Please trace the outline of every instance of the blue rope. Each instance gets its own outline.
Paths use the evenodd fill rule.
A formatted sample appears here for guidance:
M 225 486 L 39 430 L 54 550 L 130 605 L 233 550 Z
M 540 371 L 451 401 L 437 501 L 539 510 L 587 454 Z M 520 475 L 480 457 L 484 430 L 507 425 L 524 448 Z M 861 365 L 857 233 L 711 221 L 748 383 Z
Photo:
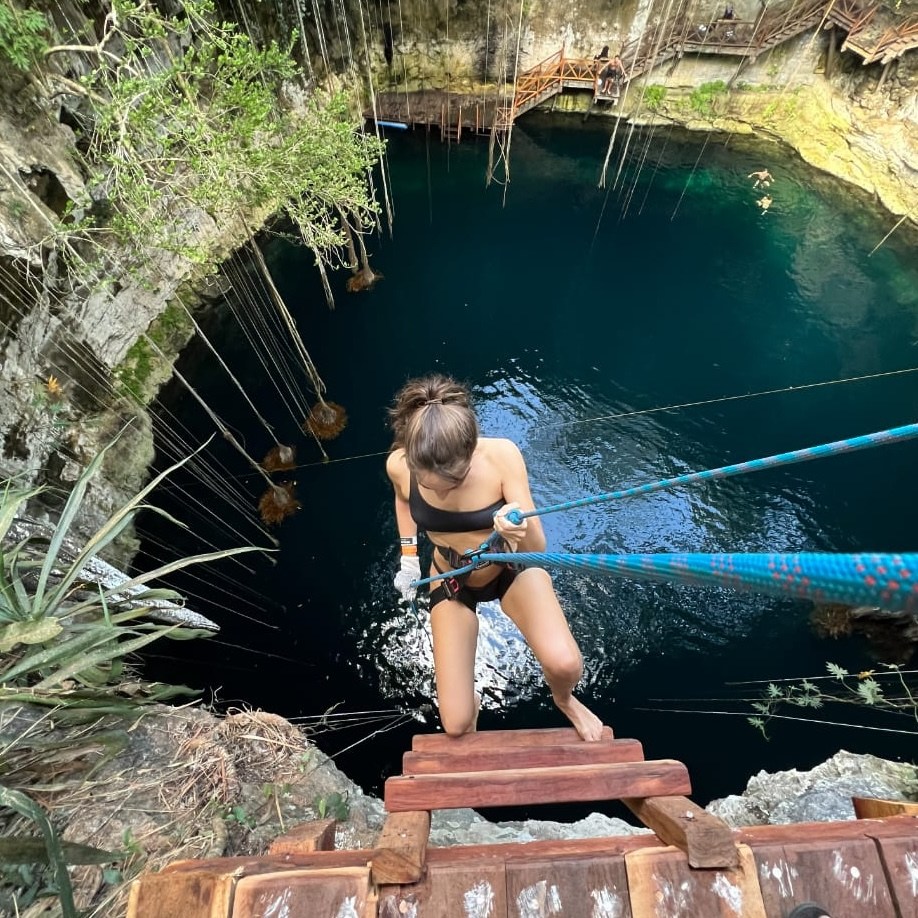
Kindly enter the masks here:
M 733 476 L 825 457 L 858 451 L 876 446 L 906 441 L 918 437 L 918 424 L 910 424 L 869 434 L 778 454 L 708 470 L 686 474 L 630 488 L 578 499 L 524 512 L 514 510 L 507 514 L 508 519 L 516 524 L 529 517 L 588 506 L 610 500 L 645 494 L 700 481 L 716 480 Z
M 503 553 L 491 551 L 499 538 L 495 532 L 484 542 L 469 565 L 413 582 L 416 587 L 468 573 L 481 564 L 477 556 L 487 552 L 487 561 L 532 566 L 553 566 L 600 571 L 615 576 L 657 581 L 718 585 L 741 590 L 755 590 L 773 595 L 791 595 L 819 601 L 833 601 L 854 605 L 879 605 L 887 609 L 918 610 L 918 582 L 911 583 L 912 571 L 918 572 L 918 555 L 801 553 L 797 554 L 634 554 L 610 555 L 543 553 Z M 516 524 L 527 518 L 657 491 L 699 481 L 716 480 L 732 476 L 918 438 L 918 423 L 908 425 L 685 475 L 523 512 L 515 510 L 506 515 Z
M 807 598 L 817 602 L 836 602 L 856 606 L 877 606 L 894 611 L 918 612 L 918 553 L 901 554 L 765 553 L 684 553 L 598 554 L 531 553 L 489 553 L 489 560 L 529 567 L 551 566 L 569 569 L 597 571 L 616 577 L 649 581 L 725 587 L 742 591 L 758 591 L 769 595 Z

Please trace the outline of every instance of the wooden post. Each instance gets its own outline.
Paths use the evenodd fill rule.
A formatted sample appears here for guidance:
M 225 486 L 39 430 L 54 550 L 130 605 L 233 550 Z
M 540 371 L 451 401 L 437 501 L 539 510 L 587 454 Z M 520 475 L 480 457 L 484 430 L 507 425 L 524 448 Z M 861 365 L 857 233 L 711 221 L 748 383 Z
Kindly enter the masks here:
M 852 801 L 857 819 L 863 819 L 882 818 L 891 816 L 906 815 L 914 816 L 918 815 L 918 803 L 914 802 L 854 797 Z
M 686 853 L 689 865 L 694 868 L 732 868 L 738 864 L 738 854 L 731 829 L 719 818 L 709 813 L 684 796 L 664 796 L 652 798 L 624 798 L 622 802 L 649 828 L 666 844 L 676 846 Z
M 372 855 L 371 873 L 375 885 L 416 883 L 422 876 L 425 869 L 430 823 L 430 813 L 426 811 L 408 811 L 388 815 Z
M 303 823 L 293 827 L 288 833 L 273 840 L 268 850 L 268 855 L 289 854 L 298 854 L 334 850 L 335 844 L 335 830 L 336 822 L 333 818 Z
M 890 60 L 885 65 L 877 85 L 874 90 L 874 92 L 879 92 L 884 85 L 894 61 Z

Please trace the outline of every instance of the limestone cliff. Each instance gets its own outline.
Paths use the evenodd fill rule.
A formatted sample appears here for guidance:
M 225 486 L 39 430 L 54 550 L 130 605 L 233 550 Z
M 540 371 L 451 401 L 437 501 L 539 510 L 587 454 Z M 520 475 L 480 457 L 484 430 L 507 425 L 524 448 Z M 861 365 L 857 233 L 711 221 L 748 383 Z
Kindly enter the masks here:
M 34 78 L 11 74 L 0 92 L 0 296 L 0 471 L 67 489 L 91 455 L 129 421 L 129 429 L 107 461 L 104 485 L 96 485 L 89 501 L 88 529 L 142 482 L 152 457 L 151 421 L 144 407 L 171 371 L 138 341 L 145 332 L 170 356 L 177 355 L 193 329 L 175 298 L 190 302 L 207 291 L 208 280 L 194 261 L 175 252 L 111 250 L 104 274 L 93 283 L 76 280 L 59 248 L 50 245 L 60 220 L 87 191 L 74 132 L 82 117 L 80 96 Z M 765 142 L 782 142 L 816 167 L 865 190 L 893 215 L 918 215 L 918 52 L 908 52 L 885 72 L 881 63 L 866 66 L 851 52 L 836 56 L 831 77 L 826 75 L 828 33 L 814 29 L 765 53 L 738 73 L 736 58 L 687 54 L 649 72 L 630 86 L 620 108 L 606 113 L 645 122 L 673 121 L 690 129 L 742 133 Z M 373 8 L 351 0 L 344 5 L 320 2 L 305 12 L 296 4 L 284 0 L 270 7 L 224 8 L 226 16 L 243 10 L 241 26 L 257 38 L 282 38 L 301 31 L 294 48 L 305 71 L 319 81 L 328 73 L 351 73 L 376 89 L 496 91 L 515 74 L 564 47 L 568 55 L 590 57 L 604 44 L 615 49 L 667 15 L 647 0 L 632 0 L 611 6 L 599 0 L 541 0 L 520 4 L 465 0 L 436 4 L 413 0 Z M 186 208 L 174 218 L 217 264 L 238 241 L 234 229 L 219 225 L 204 212 Z M 82 4 L 64 1 L 48 11 L 75 33 L 92 34 L 93 24 Z M 74 53 L 57 60 L 63 80 L 78 80 L 86 63 Z M 700 110 L 691 93 L 719 81 L 732 85 Z M 753 20 L 760 10 L 757 0 L 743 0 L 735 6 L 738 18 Z M 703 21 L 719 14 L 719 7 L 693 5 L 687 14 Z M 559 110 L 582 108 L 590 97 L 565 96 L 555 103 Z

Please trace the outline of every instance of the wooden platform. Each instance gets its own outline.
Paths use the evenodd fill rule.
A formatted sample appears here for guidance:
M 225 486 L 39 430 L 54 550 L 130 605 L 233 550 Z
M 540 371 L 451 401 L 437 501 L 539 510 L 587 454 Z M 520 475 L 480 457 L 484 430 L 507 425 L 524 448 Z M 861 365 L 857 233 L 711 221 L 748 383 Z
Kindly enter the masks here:
M 653 23 L 621 48 L 625 77 L 612 93 L 601 93 L 597 78 L 603 65 L 600 61 L 567 56 L 564 48 L 519 74 L 511 92 L 475 95 L 440 90 L 381 92 L 376 95 L 374 110 L 364 112 L 367 119 L 438 130 L 442 141 L 460 142 L 463 135 L 508 132 L 518 117 L 567 90 L 591 91 L 594 103 L 618 103 L 627 84 L 668 62 L 676 62 L 686 54 L 725 55 L 740 58 L 740 67 L 780 44 L 815 28 L 836 28 L 846 35 L 840 50 L 856 52 L 866 64 L 878 61 L 887 64 L 918 47 L 918 15 L 905 16 L 881 6 L 874 0 L 787 0 L 778 4 L 765 4 L 756 20 L 716 19 L 699 22 L 696 10 L 690 16 L 680 3 L 671 16 Z
M 614 739 L 609 730 L 599 743 L 583 744 L 570 729 L 547 731 L 489 731 L 454 739 L 438 734 L 418 736 L 404 759 L 405 774 L 386 782 L 386 805 L 390 813 L 374 850 L 327 850 L 333 842 L 331 821 L 304 824 L 276 841 L 266 857 L 183 861 L 134 882 L 127 918 L 512 918 L 782 918 L 796 905 L 810 900 L 820 902 L 834 918 L 918 918 L 918 819 L 913 815 L 731 830 L 686 798 L 688 777 L 681 763 L 665 760 L 645 763 L 639 742 Z M 497 845 L 427 847 L 431 809 L 465 805 L 470 798 L 530 803 L 532 799 L 594 799 L 612 791 L 654 834 Z M 858 813 L 899 813 L 904 804 L 860 801 Z

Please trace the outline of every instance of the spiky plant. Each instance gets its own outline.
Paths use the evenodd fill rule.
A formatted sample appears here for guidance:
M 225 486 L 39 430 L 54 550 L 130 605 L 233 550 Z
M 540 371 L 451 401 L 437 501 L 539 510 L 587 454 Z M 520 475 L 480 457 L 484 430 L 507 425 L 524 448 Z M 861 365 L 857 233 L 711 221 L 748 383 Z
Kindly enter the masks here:
M 166 470 L 111 516 L 83 545 L 74 559 L 66 559 L 61 550 L 77 516 L 91 480 L 104 460 L 108 447 L 93 460 L 77 481 L 54 528 L 44 537 L 34 536 L 5 547 L 0 554 L 0 701 L 23 701 L 73 708 L 134 709 L 140 701 L 161 700 L 182 689 L 142 682 L 143 691 L 136 691 L 137 681 L 125 663 L 128 657 L 159 638 L 185 639 L 205 636 L 208 631 L 146 620 L 158 601 L 182 602 L 182 596 L 167 589 L 135 589 L 183 568 L 258 549 L 251 546 L 185 557 L 112 586 L 94 584 L 88 589 L 83 580 L 85 567 L 129 526 L 138 511 L 147 507 L 145 497 L 182 462 Z M 41 489 L 20 489 L 10 481 L 0 484 L 0 545 L 4 541 L 21 506 Z M 120 686 L 129 681 L 133 690 L 124 702 Z
M 110 517 L 75 553 L 66 543 L 91 481 L 105 459 L 106 448 L 92 461 L 75 485 L 55 526 L 47 528 L 13 526 L 24 504 L 41 492 L 40 488 L 23 488 L 14 481 L 0 482 L 0 776 L 0 813 L 11 811 L 29 819 L 41 831 L 41 841 L 20 831 L 21 826 L 5 818 L 0 824 L 0 888 L 10 891 L 16 909 L 34 895 L 58 894 L 65 918 L 77 918 L 65 864 L 110 862 L 120 855 L 60 842 L 44 809 L 31 794 L 52 805 L 56 795 L 73 789 L 94 768 L 124 749 L 128 736 L 117 720 L 137 713 L 142 705 L 192 692 L 188 688 L 143 680 L 129 661 L 133 654 L 159 638 L 186 639 L 209 635 L 207 630 L 146 620 L 146 616 L 159 612 L 164 601 L 179 603 L 183 597 L 169 589 L 145 589 L 146 584 L 188 566 L 260 549 L 245 547 L 186 557 L 113 585 L 92 582 L 88 570 L 99 553 L 125 530 L 140 509 L 152 509 L 144 502 L 148 494 L 182 462 L 166 470 Z M 16 890 L 15 878 L 7 875 L 19 865 L 48 880 L 32 890 Z M 0 893 L 0 913 L 9 896 Z

